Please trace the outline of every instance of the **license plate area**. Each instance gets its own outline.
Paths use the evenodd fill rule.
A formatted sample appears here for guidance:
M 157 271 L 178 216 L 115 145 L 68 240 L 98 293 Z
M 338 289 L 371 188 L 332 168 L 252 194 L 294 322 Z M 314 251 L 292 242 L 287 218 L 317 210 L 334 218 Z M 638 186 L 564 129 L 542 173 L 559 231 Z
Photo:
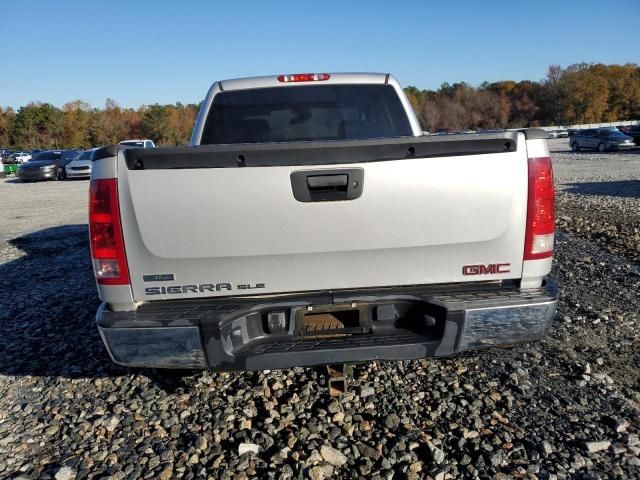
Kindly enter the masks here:
M 343 337 L 353 335 L 371 333 L 371 321 L 368 304 L 354 303 L 345 304 L 310 306 L 296 310 L 294 316 L 295 321 L 294 336 L 298 338 L 309 339 Z

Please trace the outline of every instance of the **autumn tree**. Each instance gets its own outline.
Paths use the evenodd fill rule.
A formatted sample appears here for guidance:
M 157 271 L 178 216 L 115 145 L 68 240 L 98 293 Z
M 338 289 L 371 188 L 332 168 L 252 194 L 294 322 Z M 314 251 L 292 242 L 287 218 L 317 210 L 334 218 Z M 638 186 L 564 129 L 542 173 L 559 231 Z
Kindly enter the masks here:
M 564 108 L 563 113 L 562 120 L 568 123 L 593 123 L 603 121 L 608 108 L 609 89 L 607 79 L 595 74 L 588 68 L 577 68 L 563 72 L 560 82 L 563 95 L 563 104 Z
M 170 114 L 171 142 L 172 145 L 176 145 L 187 144 L 191 135 L 198 111 L 198 106 L 193 104 L 183 105 L 180 103 L 175 103 L 177 104 L 169 109 Z
M 91 108 L 89 104 L 80 100 L 77 100 L 67 103 L 62 107 L 63 115 L 63 120 L 62 143 L 65 147 L 72 148 L 85 148 L 90 147 L 91 143 L 89 136 L 89 128 L 91 117 Z
M 4 147 L 12 145 L 12 134 L 14 127 L 15 115 L 15 111 L 11 107 L 5 108 L 0 107 L 0 147 Z
M 103 145 L 115 144 L 134 135 L 130 134 L 139 123 L 139 115 L 134 111 L 130 109 L 122 109 L 115 100 L 108 98 L 105 103 L 105 110 L 94 110 L 92 113 L 89 128 L 89 137 L 92 145 L 98 146 Z

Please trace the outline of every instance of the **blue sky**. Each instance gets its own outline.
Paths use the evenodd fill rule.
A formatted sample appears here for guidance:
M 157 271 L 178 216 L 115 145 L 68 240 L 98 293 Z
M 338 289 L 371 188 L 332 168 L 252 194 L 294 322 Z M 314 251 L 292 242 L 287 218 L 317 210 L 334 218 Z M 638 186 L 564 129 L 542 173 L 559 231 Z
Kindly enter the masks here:
M 130 107 L 153 103 L 200 102 L 213 80 L 246 76 L 313 71 L 391 71 L 403 84 L 435 89 L 444 82 L 466 81 L 477 86 L 483 81 L 541 79 L 550 64 L 568 65 L 579 62 L 623 63 L 640 61 L 640 0 L 592 1 L 424 1 L 397 2 L 381 1 L 170 1 L 64 1 L 0 0 L 3 33 L 0 39 L 0 105 L 17 107 L 35 99 L 59 106 L 78 98 L 100 107 L 108 96 L 117 100 L 120 105 Z

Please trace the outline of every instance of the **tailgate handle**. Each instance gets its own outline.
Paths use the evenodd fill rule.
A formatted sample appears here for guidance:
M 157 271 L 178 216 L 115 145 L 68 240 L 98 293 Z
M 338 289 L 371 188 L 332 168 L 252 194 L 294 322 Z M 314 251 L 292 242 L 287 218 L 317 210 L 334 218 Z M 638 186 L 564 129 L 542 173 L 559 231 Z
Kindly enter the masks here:
M 344 174 L 336 174 L 334 175 L 317 175 L 307 176 L 307 185 L 310 190 L 317 189 L 337 189 L 335 190 L 346 189 L 348 180 L 348 175 Z
M 304 170 L 292 172 L 290 176 L 294 198 L 301 202 L 317 202 L 351 200 L 358 198 L 362 194 L 363 188 L 364 170 L 361 168 L 347 168 L 343 169 Z

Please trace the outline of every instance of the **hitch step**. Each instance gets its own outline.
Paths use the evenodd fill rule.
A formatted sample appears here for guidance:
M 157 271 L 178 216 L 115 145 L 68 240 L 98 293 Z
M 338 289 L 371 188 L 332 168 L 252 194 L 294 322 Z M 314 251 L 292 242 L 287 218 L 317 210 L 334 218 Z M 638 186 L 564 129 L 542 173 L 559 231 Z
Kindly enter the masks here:
M 335 365 L 327 365 L 329 395 L 332 397 L 336 397 L 346 393 L 349 379 L 353 376 L 353 364 L 337 364 Z
M 368 304 L 351 302 L 347 304 L 313 306 L 297 309 L 294 315 L 295 321 L 294 336 L 299 338 L 310 339 L 335 338 L 368 333 L 372 330 Z

